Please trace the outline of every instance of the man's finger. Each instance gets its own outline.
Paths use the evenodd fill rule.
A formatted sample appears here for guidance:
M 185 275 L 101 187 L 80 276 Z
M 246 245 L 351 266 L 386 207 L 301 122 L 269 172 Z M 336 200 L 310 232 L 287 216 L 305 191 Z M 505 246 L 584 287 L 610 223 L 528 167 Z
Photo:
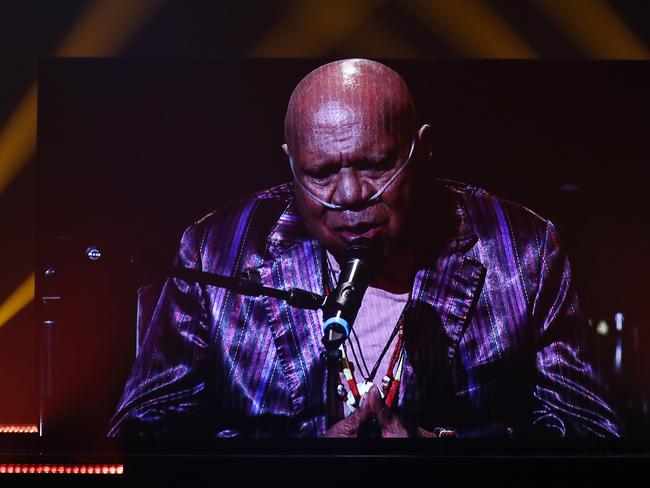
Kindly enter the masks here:
M 373 386 L 366 395 L 368 408 L 377 421 L 382 430 L 382 437 L 397 437 L 399 438 L 408 437 L 408 432 L 399 416 L 393 413 L 391 409 L 387 407 L 377 387 Z
M 360 427 L 373 413 L 369 410 L 367 400 L 365 396 L 361 400 L 359 408 L 345 418 L 338 422 L 327 431 L 325 435 L 327 437 L 356 437 Z
M 392 413 L 385 403 L 381 396 L 379 389 L 374 384 L 369 390 L 366 395 L 367 407 L 371 415 L 376 418 L 381 427 L 386 427 L 390 422 L 392 417 Z
M 381 396 L 379 389 L 374 384 L 369 390 L 365 396 L 367 410 L 372 416 L 376 417 L 381 426 L 382 420 L 386 422 L 390 419 L 391 413 L 389 409 L 386 406 Z

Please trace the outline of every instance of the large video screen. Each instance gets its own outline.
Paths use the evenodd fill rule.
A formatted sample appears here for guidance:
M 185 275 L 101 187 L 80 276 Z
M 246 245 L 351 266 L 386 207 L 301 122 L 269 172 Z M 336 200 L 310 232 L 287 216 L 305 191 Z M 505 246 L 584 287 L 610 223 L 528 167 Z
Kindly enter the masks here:
M 262 438 L 279 439 L 339 437 L 374 438 L 589 439 L 648 436 L 649 335 L 644 312 L 649 237 L 644 171 L 648 160 L 648 63 L 532 61 L 205 60 L 163 61 L 55 59 L 43 63 L 39 80 L 37 294 L 41 349 L 43 434 L 53 439 L 90 446 L 112 439 Z

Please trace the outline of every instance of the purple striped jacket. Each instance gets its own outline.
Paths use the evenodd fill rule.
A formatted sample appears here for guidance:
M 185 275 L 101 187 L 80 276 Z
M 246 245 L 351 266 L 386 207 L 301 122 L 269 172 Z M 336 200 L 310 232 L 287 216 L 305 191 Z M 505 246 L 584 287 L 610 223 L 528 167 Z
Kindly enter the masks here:
M 479 188 L 441 180 L 436 191 L 446 202 L 431 224 L 423 222 L 423 234 L 441 234 L 440 244 L 431 250 L 431 260 L 421 266 L 415 277 L 405 329 L 406 361 L 396 409 L 408 422 L 431 430 L 440 426 L 454 429 L 462 436 L 527 435 L 618 435 L 615 414 L 599 394 L 598 379 L 585 355 L 582 336 L 585 326 L 573 287 L 568 259 L 561 249 L 553 224 L 519 205 L 498 198 Z M 326 429 L 326 369 L 321 357 L 321 326 L 317 312 L 295 309 L 273 298 L 241 296 L 224 289 L 188 283 L 172 277 L 165 284 L 108 434 L 114 436 L 136 428 L 158 435 L 197 432 L 214 437 L 245 436 L 322 437 Z M 323 294 L 323 247 L 308 234 L 294 206 L 291 184 L 285 184 L 216 210 L 187 228 L 175 264 L 221 274 L 254 273 L 265 286 L 280 288 L 298 287 Z M 450 231 L 446 233 L 439 224 L 442 213 L 448 217 Z

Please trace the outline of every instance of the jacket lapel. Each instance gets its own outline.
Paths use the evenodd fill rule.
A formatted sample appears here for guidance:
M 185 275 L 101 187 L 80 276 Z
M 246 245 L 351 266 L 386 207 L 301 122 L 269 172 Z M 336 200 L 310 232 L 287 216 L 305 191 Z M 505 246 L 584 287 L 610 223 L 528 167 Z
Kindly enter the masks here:
M 431 395 L 441 394 L 451 378 L 451 367 L 458 351 L 459 345 L 475 308 L 484 281 L 486 268 L 479 262 L 466 256 L 475 242 L 476 238 L 462 202 L 458 200 L 456 208 L 457 225 L 451 239 L 446 242 L 433 265 L 422 268 L 417 272 L 411 297 L 411 308 L 404 331 L 407 359 L 403 372 L 399 404 L 414 414 L 424 407 L 424 388 Z
M 296 309 L 282 301 L 266 297 L 263 299 L 267 312 L 273 337 L 281 367 L 286 377 L 292 404 L 292 412 L 300 421 L 299 431 L 303 433 L 315 427 L 306 420 L 324 414 L 324 394 L 326 382 L 325 366 L 321 359 L 321 353 L 324 349 L 320 341 L 322 335 L 319 315 L 316 311 Z M 267 245 L 267 257 L 259 269 L 260 281 L 266 286 L 284 289 L 295 287 L 321 294 L 324 293 L 322 279 L 322 247 L 318 242 L 310 237 L 296 213 L 291 203 L 281 216 L 277 224 L 271 233 Z

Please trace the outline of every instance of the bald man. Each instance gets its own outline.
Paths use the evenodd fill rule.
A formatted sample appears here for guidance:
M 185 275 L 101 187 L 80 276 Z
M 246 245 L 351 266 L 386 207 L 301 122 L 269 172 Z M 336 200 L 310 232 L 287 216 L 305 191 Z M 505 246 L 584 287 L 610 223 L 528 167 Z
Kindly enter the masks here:
M 157 436 L 399 437 L 575 435 L 618 436 L 615 415 L 596 390 L 597 378 L 585 357 L 580 335 L 584 323 L 573 287 L 570 268 L 552 223 L 526 209 L 468 185 L 434 179 L 439 170 L 432 156 L 433 137 L 430 125 L 418 125 L 414 104 L 404 80 L 393 70 L 377 62 L 355 59 L 329 63 L 311 72 L 296 87 L 287 106 L 284 147 L 294 180 L 224 207 L 199 220 L 184 232 L 176 265 L 220 274 L 252 276 L 265 286 L 283 289 L 297 287 L 325 295 L 335 287 L 345 249 L 354 239 L 366 238 L 379 256 L 377 269 L 335 370 L 323 358 L 321 312 L 293 308 L 276 299 L 246 296 L 173 278 L 166 282 L 109 433 L 137 432 Z

